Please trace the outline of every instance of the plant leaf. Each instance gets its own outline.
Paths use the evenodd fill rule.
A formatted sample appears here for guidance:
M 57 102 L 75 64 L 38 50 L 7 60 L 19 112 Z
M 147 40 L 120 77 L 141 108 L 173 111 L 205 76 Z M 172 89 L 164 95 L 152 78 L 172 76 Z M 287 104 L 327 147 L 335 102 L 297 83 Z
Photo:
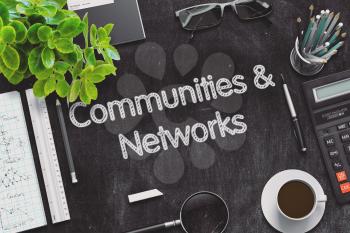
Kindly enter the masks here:
M 59 61 L 55 63 L 54 68 L 55 72 L 62 74 L 65 74 L 68 70 L 70 68 L 70 64 L 67 63 L 62 61 Z
M 9 69 L 16 70 L 19 68 L 20 62 L 20 58 L 18 53 L 17 50 L 12 47 L 13 46 L 7 45 L 2 55 L 3 60 L 5 64 Z
M 57 25 L 61 23 L 66 17 L 66 13 L 65 15 L 64 10 L 58 10 L 55 15 L 56 16 L 47 19 L 47 24 L 52 25 Z
M 1 1 L 8 9 L 10 13 L 15 11 L 16 10 L 16 6 L 18 2 L 13 0 L 1 0 Z
M 89 75 L 88 78 L 92 83 L 99 83 L 105 80 L 107 78 L 104 76 L 96 74 L 91 74 L 93 75 Z
M 79 47 L 81 46 L 75 45 L 74 44 L 75 49 L 76 57 L 77 55 L 77 60 L 83 60 L 83 52 L 81 48 Z
M 47 79 L 47 80 L 45 84 L 44 89 L 45 96 L 47 96 L 54 92 L 56 89 L 56 80 L 54 78 L 51 78 Z
M 91 99 L 96 100 L 98 96 L 98 91 L 94 83 L 90 82 L 89 80 L 85 79 L 85 89 L 86 93 Z
M 33 88 L 33 92 L 35 96 L 40 98 L 45 96 L 45 91 L 44 89 L 45 85 L 45 81 L 41 80 L 37 80 L 34 84 Z
M 104 38 L 108 37 L 106 30 L 102 27 L 101 27 L 99 28 L 98 29 L 98 33 L 97 31 L 98 35 L 99 40 Z
M 27 33 L 27 29 L 24 24 L 20 21 L 16 20 L 14 20 L 10 23 L 10 27 L 11 26 L 15 29 L 16 35 L 16 41 L 18 42 L 22 42 L 26 39 Z
M 114 27 L 114 24 L 110 24 L 112 23 L 105 25 L 104 28 L 108 36 L 109 34 L 110 36 L 110 34 L 112 31 Z
M 91 99 L 86 92 L 85 81 L 83 81 L 82 86 L 79 97 L 80 97 L 80 100 L 84 102 L 83 103 L 87 104 L 91 104 Z
M 64 75 L 59 73 L 55 73 L 53 76 L 55 80 L 56 79 L 58 81 L 65 80 L 65 76 Z
M 11 84 L 16 85 L 23 81 L 24 79 L 24 74 L 19 72 L 15 72 L 8 80 Z
M 76 17 L 71 17 L 73 18 L 67 18 L 62 21 L 58 26 L 57 29 L 61 34 L 64 37 L 72 37 L 80 30 L 82 31 L 83 28 L 79 28 L 81 27 L 81 22 L 80 18 Z
M 4 3 L 0 2 L 0 16 L 2 19 L 4 24 L 7 25 L 9 22 L 9 17 L 10 17 L 8 8 L 7 7 Z
M 57 82 L 56 87 L 56 93 L 57 93 L 59 97 L 63 98 L 67 96 L 69 92 L 70 87 L 66 80 L 61 80 Z
M 1 28 L 0 34 L 1 40 L 6 43 L 13 43 L 15 41 L 16 37 L 16 33 L 15 29 L 11 26 L 5 26 Z
M 17 71 L 23 74 L 25 74 L 27 72 L 28 68 L 28 56 L 20 49 L 18 49 L 18 51 L 20 58 L 20 63 L 19 67 Z
M 82 71 L 83 65 L 83 61 L 79 61 L 79 62 L 75 64 L 71 72 L 73 80 L 74 78 L 75 80 Z
M 27 35 L 28 39 L 31 44 L 36 44 L 40 43 L 40 40 L 38 36 L 38 29 L 43 25 L 40 23 L 35 23 L 37 24 L 33 24 L 28 30 L 28 34 Z
M 92 24 L 90 28 L 90 41 L 92 46 L 96 46 L 97 44 L 97 28 L 95 24 Z
M 66 4 L 66 0 L 41 0 L 41 5 L 47 6 L 48 5 L 54 6 L 58 9 L 59 9 L 63 8 Z
M 29 15 L 28 18 L 28 22 L 32 25 L 37 24 L 35 23 L 46 24 L 46 18 L 41 15 L 37 14 L 34 10 L 34 9 L 31 10 L 34 12 L 26 12 L 27 15 Z
M 47 47 L 43 49 L 41 55 L 42 62 L 45 67 L 49 69 L 53 67 L 55 63 L 55 56 L 54 51 Z
M 105 37 L 103 38 L 102 38 L 98 40 L 98 47 L 101 48 L 108 48 L 110 46 L 111 38 L 112 37 Z
M 38 48 L 35 48 L 30 52 L 28 60 L 29 70 L 30 70 L 32 74 L 37 74 L 41 72 L 45 71 L 45 66 L 43 65 L 41 57 L 42 49 L 41 47 L 36 47 Z
M 102 50 L 102 56 L 106 63 L 111 64 L 109 65 L 114 65 L 113 61 L 109 56 L 105 50 Z
M 116 67 L 110 64 L 101 64 L 103 65 L 99 65 L 94 69 L 93 74 L 97 74 L 99 75 L 106 76 L 112 74 L 116 75 L 115 71 L 116 73 Z
M 40 41 L 45 42 L 49 40 L 52 35 L 52 28 L 48 26 L 44 25 L 45 26 L 41 26 L 38 28 L 37 35 Z
M 61 38 L 56 41 L 56 49 L 60 52 L 64 54 L 66 54 L 74 52 L 74 45 L 71 39 L 65 38 Z
M 82 77 L 89 77 L 87 76 L 93 74 L 94 68 L 94 66 L 90 65 L 86 65 L 82 71 L 80 72 L 79 76 Z
M 94 49 L 90 47 L 88 49 L 87 47 L 84 51 L 85 58 L 88 65 L 96 65 L 96 59 L 94 51 Z
M 55 39 L 53 37 L 52 35 L 52 37 L 48 39 L 47 44 L 50 49 L 55 49 L 56 47 L 55 43 Z
M 49 69 L 44 69 L 44 70 L 40 72 L 35 74 L 35 77 L 39 80 L 45 80 L 49 78 L 52 74 L 53 72 L 53 68 Z
M 74 80 L 71 85 L 69 93 L 69 98 L 68 96 L 69 102 L 75 102 L 78 97 L 80 93 L 81 87 L 81 81 L 79 80 Z
M 73 66 L 78 62 L 77 54 L 74 50 L 74 52 L 66 54 L 60 53 L 59 54 L 60 58 L 65 62 L 68 63 Z
M 88 14 L 87 12 L 84 16 L 83 21 L 85 24 L 84 23 L 84 28 L 83 32 L 85 43 L 85 48 L 89 47 L 89 25 Z
M 3 60 L 0 56 L 0 70 L 7 79 L 10 79 L 15 72 L 15 70 L 12 70 L 7 67 L 3 61 Z
M 107 55 L 112 59 L 118 61 L 120 60 L 120 55 L 118 51 L 114 46 L 110 45 L 110 46 L 107 47 L 109 48 L 106 48 Z
M 44 16 L 45 17 L 49 17 L 47 18 L 53 17 L 55 16 L 57 12 L 57 8 L 55 6 L 51 5 L 48 5 L 44 6 L 37 6 L 36 9 L 40 15 Z
M 7 43 L 1 42 L 0 43 L 0 54 L 1 56 L 4 51 L 7 45 L 5 44 Z

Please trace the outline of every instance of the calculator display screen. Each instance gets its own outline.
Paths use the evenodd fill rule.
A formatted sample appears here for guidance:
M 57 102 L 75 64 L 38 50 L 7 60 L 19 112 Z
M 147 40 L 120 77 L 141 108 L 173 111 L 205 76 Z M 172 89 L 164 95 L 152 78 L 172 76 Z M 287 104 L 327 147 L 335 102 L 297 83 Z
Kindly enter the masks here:
M 350 93 L 350 78 L 342 80 L 332 83 L 319 87 L 313 89 L 314 98 L 316 103 L 331 99 L 335 97 L 336 97 Z

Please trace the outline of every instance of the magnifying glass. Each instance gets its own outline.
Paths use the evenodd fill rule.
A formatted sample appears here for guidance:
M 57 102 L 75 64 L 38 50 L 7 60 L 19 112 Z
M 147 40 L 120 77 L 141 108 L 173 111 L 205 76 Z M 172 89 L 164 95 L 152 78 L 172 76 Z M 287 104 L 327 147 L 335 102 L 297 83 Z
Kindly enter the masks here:
M 180 213 L 180 220 L 176 220 L 152 226 L 150 226 L 132 231 L 126 232 L 127 233 L 136 233 L 151 232 L 155 231 L 162 230 L 174 227 L 181 226 L 186 233 L 223 233 L 228 225 L 229 217 L 229 211 L 226 203 L 221 197 L 214 193 L 203 191 L 194 194 L 187 198 L 183 204 Z

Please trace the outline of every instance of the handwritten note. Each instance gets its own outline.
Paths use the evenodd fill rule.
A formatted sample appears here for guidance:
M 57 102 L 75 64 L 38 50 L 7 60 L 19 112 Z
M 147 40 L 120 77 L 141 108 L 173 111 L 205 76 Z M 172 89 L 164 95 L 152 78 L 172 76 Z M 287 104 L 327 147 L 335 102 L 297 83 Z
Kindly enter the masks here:
M 20 94 L 17 92 L 9 92 L 11 93 L 0 94 L 0 232 L 5 233 L 12 233 L 19 232 L 39 227 L 46 225 L 46 219 L 36 172 L 24 114 Z

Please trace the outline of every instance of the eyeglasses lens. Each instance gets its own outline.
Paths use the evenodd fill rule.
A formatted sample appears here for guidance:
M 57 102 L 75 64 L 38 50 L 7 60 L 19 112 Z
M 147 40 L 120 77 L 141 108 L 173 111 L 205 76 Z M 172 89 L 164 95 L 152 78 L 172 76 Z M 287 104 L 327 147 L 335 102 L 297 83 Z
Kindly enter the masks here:
M 182 10 L 179 14 L 179 18 L 183 27 L 184 28 L 188 30 L 199 30 L 208 28 L 213 27 L 217 25 L 221 22 L 222 18 L 222 13 L 221 8 L 220 6 L 216 6 L 212 4 L 207 4 L 209 5 L 196 6 L 188 9 Z
M 250 20 L 260 18 L 268 15 L 272 10 L 272 6 L 265 2 L 264 2 L 257 0 L 255 1 L 250 1 L 237 4 L 236 7 L 238 17 L 243 20 Z

